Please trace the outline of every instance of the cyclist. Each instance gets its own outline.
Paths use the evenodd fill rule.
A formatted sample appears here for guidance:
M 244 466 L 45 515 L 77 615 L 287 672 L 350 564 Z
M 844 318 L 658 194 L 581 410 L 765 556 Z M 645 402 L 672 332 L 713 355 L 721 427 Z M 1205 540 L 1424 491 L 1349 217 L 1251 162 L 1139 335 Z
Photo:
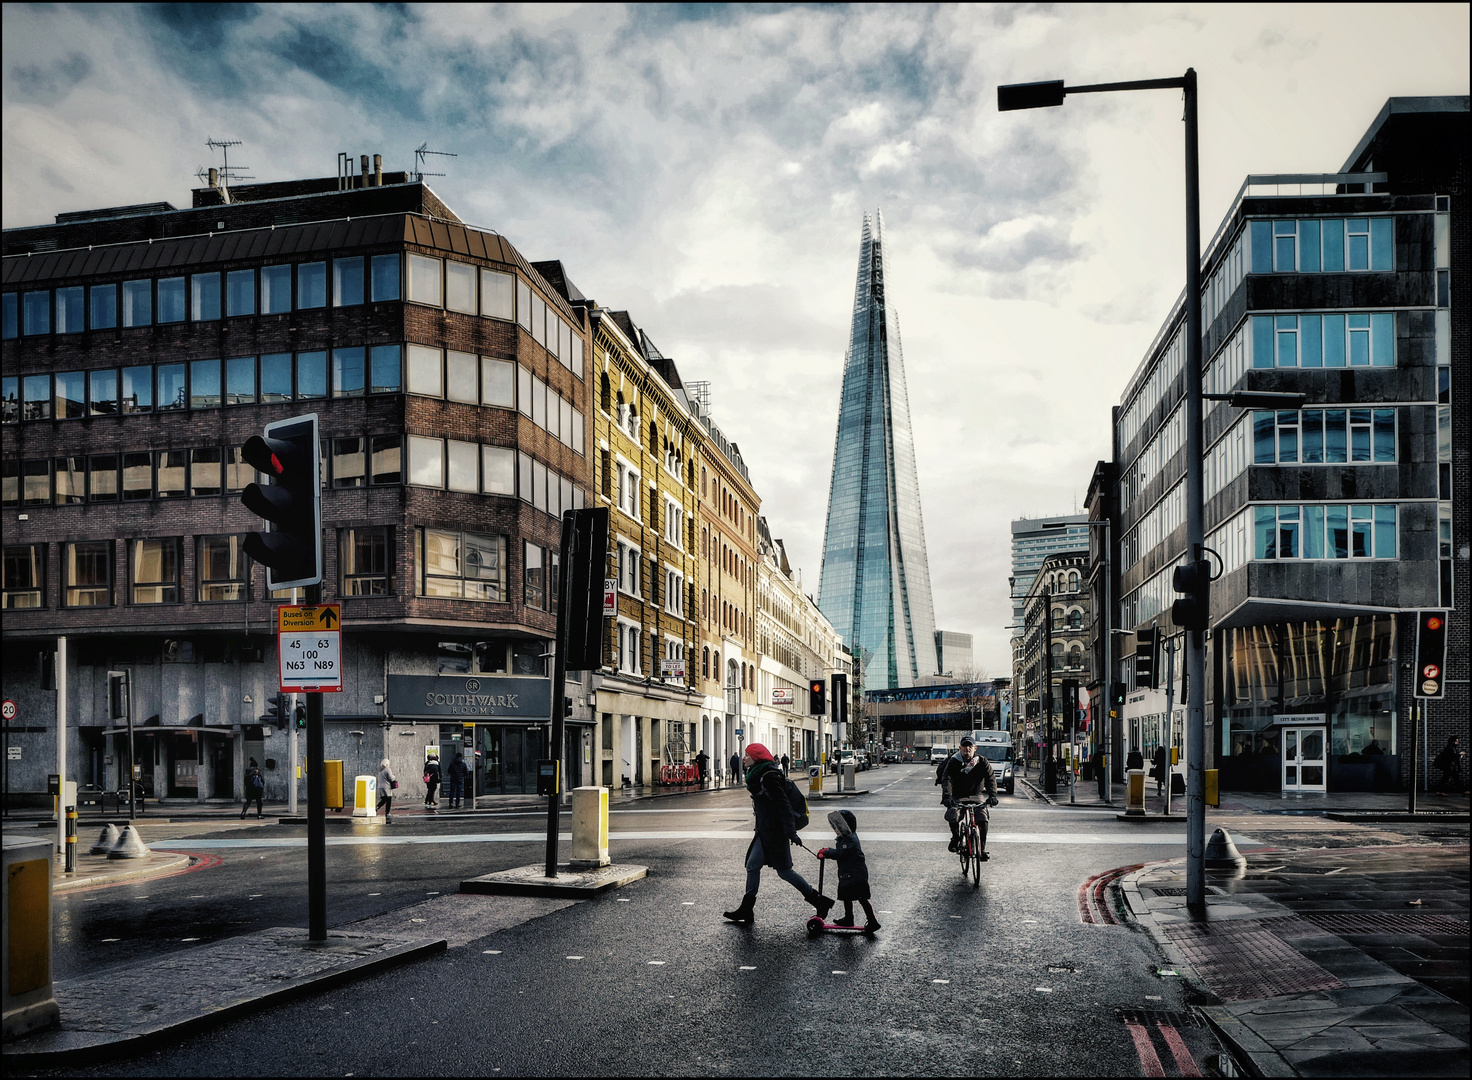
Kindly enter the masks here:
M 997 805 L 997 790 L 994 770 L 986 756 L 977 754 L 974 742 L 970 737 L 963 737 L 957 754 L 952 756 L 946 766 L 943 784 L 943 801 L 947 807 L 946 818 L 952 834 L 949 850 L 956 853 L 961 844 L 960 821 L 963 816 L 958 804 L 964 799 L 976 799 L 984 790 L 987 806 Z M 985 861 L 990 858 L 985 851 L 989 820 L 984 806 L 975 815 L 980 835 L 980 860 Z

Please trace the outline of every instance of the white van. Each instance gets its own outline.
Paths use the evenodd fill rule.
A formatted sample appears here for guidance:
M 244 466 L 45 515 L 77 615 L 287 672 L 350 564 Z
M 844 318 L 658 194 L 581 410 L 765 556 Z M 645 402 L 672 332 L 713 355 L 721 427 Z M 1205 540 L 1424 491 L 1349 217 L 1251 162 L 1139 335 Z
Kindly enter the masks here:
M 977 746 L 977 750 L 991 762 L 995 773 L 998 786 L 1009 794 L 1014 794 L 1016 781 L 1014 770 L 1012 735 L 1010 731 L 988 730 L 977 730 L 969 733 Z

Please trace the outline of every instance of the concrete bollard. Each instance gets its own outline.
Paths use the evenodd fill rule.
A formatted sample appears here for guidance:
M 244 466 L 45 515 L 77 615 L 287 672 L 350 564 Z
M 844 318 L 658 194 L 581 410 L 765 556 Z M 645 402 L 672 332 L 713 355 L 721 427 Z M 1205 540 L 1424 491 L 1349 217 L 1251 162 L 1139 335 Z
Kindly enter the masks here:
M 1130 816 L 1145 816 L 1145 774 L 1143 770 L 1128 770 L 1127 775 L 1127 791 L 1126 814 Z
M 90 849 L 89 853 L 93 855 L 107 855 L 116 847 L 120 834 L 118 827 L 110 822 L 103 829 L 97 841 Z
M 108 852 L 109 859 L 125 859 L 146 857 L 151 854 L 150 849 L 145 846 L 135 828 L 131 824 L 123 826 L 116 846 Z
M 1233 869 L 1240 870 L 1246 868 L 1246 859 L 1236 847 L 1229 833 L 1224 828 L 1216 828 L 1204 851 L 1204 866 L 1210 869 Z
M 610 865 L 611 860 L 609 854 L 608 789 L 600 787 L 579 787 L 572 791 L 572 852 L 570 863 L 572 869 L 591 869 Z

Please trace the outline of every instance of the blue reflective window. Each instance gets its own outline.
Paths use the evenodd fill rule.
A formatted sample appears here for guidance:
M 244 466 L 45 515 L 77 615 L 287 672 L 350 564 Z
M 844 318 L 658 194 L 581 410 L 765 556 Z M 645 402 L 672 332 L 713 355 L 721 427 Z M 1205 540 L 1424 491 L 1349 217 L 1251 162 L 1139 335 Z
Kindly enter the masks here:
M 1325 507 L 1321 505 L 1310 505 L 1303 507 L 1302 536 L 1302 557 L 1308 559 L 1321 559 L 1325 557 L 1324 535 L 1325 531 Z
M 1252 323 L 1253 336 L 1252 341 L 1253 349 L 1252 364 L 1253 368 L 1270 368 L 1274 366 L 1273 316 L 1253 316 Z
M 190 380 L 190 406 L 195 409 L 220 407 L 222 400 L 221 375 L 221 362 L 217 359 L 192 361 L 191 365 Z
M 1324 462 L 1323 429 L 1323 410 L 1304 410 L 1301 415 L 1302 461 L 1307 464 L 1318 464 Z
M 1349 344 L 1348 353 L 1350 366 L 1369 366 L 1371 362 L 1370 316 L 1366 314 L 1348 314 L 1347 319 Z
M 7 340 L 17 338 L 19 334 L 19 298 L 17 293 L 7 291 L 3 296 L 3 317 L 0 321 L 3 325 L 3 331 L 0 331 L 0 336 Z
M 197 321 L 213 321 L 221 318 L 221 282 L 219 273 L 190 275 L 192 320 Z
M 158 365 L 157 370 L 157 408 L 161 411 L 183 409 L 187 403 L 186 392 L 186 366 L 182 363 Z
M 122 390 L 121 411 L 125 413 L 145 413 L 153 411 L 154 397 L 154 372 L 149 364 L 122 368 Z
M 1255 540 L 1254 559 L 1272 559 L 1276 557 L 1276 506 L 1257 506 L 1254 510 L 1254 536 Z
M 1274 268 L 1277 273 L 1292 272 L 1298 270 L 1296 256 L 1297 242 L 1295 222 L 1290 220 L 1273 222 L 1274 242 Z
M 1298 459 L 1298 434 L 1297 423 L 1298 415 L 1296 411 L 1282 411 L 1277 414 L 1278 442 L 1278 463 L 1296 463 Z
M 1276 464 L 1275 449 L 1275 414 L 1271 411 L 1256 411 L 1254 415 L 1254 464 Z
M 1273 258 L 1271 221 L 1251 221 L 1251 231 L 1252 273 L 1271 273 L 1273 269 Z
M 1397 557 L 1397 507 L 1393 505 L 1375 505 L 1374 510 L 1374 557 L 1378 559 L 1393 559 Z
M 181 277 L 160 279 L 157 284 L 157 321 L 161 324 L 183 322 L 186 317 L 186 302 L 185 279 Z
M 1340 559 L 1349 558 L 1350 550 L 1348 507 L 1343 505 L 1328 505 L 1326 509 L 1326 550 L 1329 558 Z
M 256 399 L 256 362 L 254 356 L 229 358 L 226 362 L 226 371 L 225 404 L 230 405 L 253 404 Z
M 261 268 L 261 314 L 276 314 L 289 312 L 291 308 L 291 265 L 276 265 Z
M 153 284 L 151 278 L 122 282 L 122 322 L 124 327 L 146 326 L 152 324 L 152 288 Z
M 1347 438 L 1346 411 L 1342 409 L 1332 409 L 1324 411 L 1325 437 L 1325 463 L 1343 463 L 1347 461 Z
M 1377 462 L 1395 462 L 1395 409 L 1378 409 L 1374 411 L 1373 428 L 1373 459 Z
M 90 326 L 94 329 L 116 328 L 118 320 L 118 288 L 116 284 L 89 287 Z
M 332 359 L 333 377 L 333 396 L 338 397 L 363 396 L 365 371 L 364 372 L 365 350 L 361 347 L 333 349 Z
M 1320 255 L 1320 224 L 1318 220 L 1309 219 L 1298 222 L 1299 242 L 1299 271 L 1304 272 L 1317 272 L 1321 270 Z
M 327 355 L 325 351 L 311 351 L 297 354 L 297 373 L 296 394 L 297 400 L 327 397 Z
M 1394 235 L 1394 219 L 1390 217 L 1371 218 L 1370 227 L 1370 270 L 1389 271 L 1393 269 Z
M 372 347 L 371 354 L 370 393 L 396 393 L 400 391 L 402 376 L 401 349 L 398 344 Z
M 51 333 L 51 293 L 47 291 L 34 291 L 24 294 L 24 333 L 29 336 Z
M 348 306 L 361 305 L 364 300 L 363 257 L 333 259 L 334 295 L 334 306 Z
M 1298 321 L 1296 316 L 1278 316 L 1276 320 L 1276 366 L 1281 368 L 1298 366 L 1298 337 L 1297 333 Z
M 398 254 L 374 255 L 371 261 L 371 295 L 373 301 L 388 301 L 400 299 L 400 263 Z
M 255 282 L 255 271 L 248 269 L 228 272 L 226 279 L 226 311 L 229 316 L 253 315 L 256 309 Z
M 1371 505 L 1352 505 L 1349 509 L 1350 535 L 1350 558 L 1369 558 L 1373 556 L 1373 513 Z
M 1300 353 L 1300 366 L 1307 368 L 1323 367 L 1322 340 L 1322 318 L 1316 315 L 1304 315 L 1299 317 Z
M 1375 313 L 1370 316 L 1371 334 L 1371 353 L 1374 366 L 1393 366 L 1395 362 L 1395 313 Z
M 85 329 L 84 306 L 84 289 L 80 286 L 60 288 L 56 290 L 55 313 L 57 333 L 79 333 Z
M 326 263 L 319 262 L 299 264 L 297 268 L 297 308 L 302 309 L 309 309 L 325 307 L 327 302 L 326 285 Z
M 1284 505 L 1277 507 L 1278 530 L 1276 558 L 1299 558 L 1299 525 L 1300 507 Z
M 290 402 L 293 396 L 292 355 L 288 353 L 264 354 L 260 359 L 260 399 L 263 403 Z
M 1322 319 L 1323 351 L 1323 367 L 1346 367 L 1346 323 L 1344 314 L 1324 315 Z
M 1342 219 L 1325 219 L 1322 224 L 1322 247 L 1323 253 L 1322 268 L 1324 272 L 1341 272 L 1345 269 L 1344 262 L 1344 223 Z
M 1346 245 L 1347 251 L 1346 266 L 1347 270 L 1369 270 L 1369 219 L 1346 219 Z

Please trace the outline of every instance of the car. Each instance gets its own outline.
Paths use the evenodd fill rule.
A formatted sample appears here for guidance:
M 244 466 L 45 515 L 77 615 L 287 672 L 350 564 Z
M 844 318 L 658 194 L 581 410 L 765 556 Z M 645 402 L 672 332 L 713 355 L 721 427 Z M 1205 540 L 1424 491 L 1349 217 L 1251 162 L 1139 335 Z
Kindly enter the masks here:
M 898 763 L 901 759 L 900 752 L 893 750 L 887 750 L 883 752 L 881 760 L 885 764 Z

